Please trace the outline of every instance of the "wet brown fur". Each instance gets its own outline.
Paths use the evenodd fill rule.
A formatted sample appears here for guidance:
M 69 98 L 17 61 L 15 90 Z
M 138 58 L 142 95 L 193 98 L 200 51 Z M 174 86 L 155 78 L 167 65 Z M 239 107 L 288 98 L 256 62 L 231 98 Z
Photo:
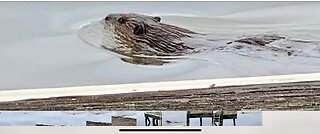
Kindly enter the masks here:
M 185 43 L 181 40 L 184 38 L 192 38 L 192 35 L 196 33 L 187 29 L 181 28 L 176 26 L 165 24 L 160 22 L 162 18 L 158 17 L 150 16 L 135 14 L 109 14 L 105 19 L 105 23 L 111 27 L 111 31 L 113 32 L 115 36 L 116 42 L 130 49 L 133 54 L 158 55 L 181 55 L 190 50 L 195 49 L 185 45 Z

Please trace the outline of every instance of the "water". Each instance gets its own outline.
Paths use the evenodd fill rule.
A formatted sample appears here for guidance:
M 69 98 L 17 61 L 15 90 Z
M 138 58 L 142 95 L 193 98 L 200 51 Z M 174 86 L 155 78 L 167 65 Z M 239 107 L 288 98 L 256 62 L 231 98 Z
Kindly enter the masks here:
M 318 52 L 320 37 L 320 16 L 318 12 L 320 6 L 318 2 L 313 3 L 283 2 L 254 2 L 249 5 L 245 2 L 214 2 L 194 3 L 190 2 L 184 3 L 174 2 L 170 3 L 162 2 L 158 3 L 146 2 L 137 3 L 129 2 L 125 3 L 109 2 L 78 2 L 74 3 L 68 2 L 1 2 L 1 22 L 0 41 L 0 90 L 30 88 L 39 88 L 72 86 L 95 85 L 164 81 L 219 78 L 253 76 L 320 72 L 320 59 L 308 56 L 273 56 L 269 52 L 261 56 L 256 53 L 248 56 L 248 52 L 243 55 L 238 53 L 217 51 L 201 53 L 185 59 L 176 61 L 160 66 L 130 64 L 121 60 L 118 55 L 112 52 L 98 49 L 89 45 L 77 36 L 80 28 L 94 21 L 98 21 L 109 13 L 130 12 L 161 16 L 164 23 L 180 26 L 198 32 L 208 34 L 210 39 L 226 41 L 241 37 L 262 34 L 280 34 L 293 39 L 312 42 L 310 43 L 296 43 L 307 45 L 302 47 L 297 46 L 296 48 L 314 56 L 319 56 Z

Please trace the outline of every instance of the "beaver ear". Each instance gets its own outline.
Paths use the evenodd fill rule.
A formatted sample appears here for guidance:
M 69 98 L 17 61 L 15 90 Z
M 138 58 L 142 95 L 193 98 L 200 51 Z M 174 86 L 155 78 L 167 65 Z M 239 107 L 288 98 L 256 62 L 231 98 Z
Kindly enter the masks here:
M 145 29 L 143 25 L 139 24 L 135 25 L 135 26 L 133 30 L 133 33 L 137 35 L 140 35 L 145 33 Z
M 161 18 L 157 16 L 155 17 L 154 18 L 156 22 L 160 22 L 161 20 Z

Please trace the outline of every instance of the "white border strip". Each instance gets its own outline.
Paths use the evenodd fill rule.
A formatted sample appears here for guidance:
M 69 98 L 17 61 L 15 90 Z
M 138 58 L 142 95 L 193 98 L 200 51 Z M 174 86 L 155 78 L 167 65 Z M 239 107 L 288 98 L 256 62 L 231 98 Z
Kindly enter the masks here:
M 302 74 L 280 75 L 270 76 L 248 77 L 236 78 L 214 79 L 199 80 L 177 81 L 166 82 L 148 83 L 127 84 L 115 85 L 87 86 L 75 87 L 50 88 L 36 89 L 28 89 L 12 90 L 8 90 L 0 91 L 0 102 L 8 101 L 23 100 L 28 99 L 57 97 L 66 96 L 83 96 L 96 95 L 111 94 L 130 93 L 137 92 L 160 91 L 166 91 L 184 89 L 205 88 L 209 87 L 214 83 L 216 87 L 221 86 L 244 85 L 256 84 L 279 83 L 293 82 L 306 81 L 320 81 L 320 73 L 312 73 L 310 74 Z
M 248 1 L 255 2 L 270 2 L 268 1 L 280 2 L 285 1 L 289 2 L 293 2 L 297 1 L 300 2 L 303 0 L 258 0 L 260 1 L 254 0 L 202 0 L 198 2 L 202 2 L 201 1 L 217 2 L 221 2 L 219 1 L 226 2 L 244 2 Z M 91 2 L 119 2 L 138 2 L 143 1 L 148 2 L 152 2 L 152 0 L 95 0 Z M 88 0 L 32 0 L 31 2 L 57 2 L 55 1 L 62 2 L 70 2 L 68 1 L 75 2 L 88 2 Z M 160 1 L 167 2 L 171 2 L 169 1 L 176 2 L 174 1 L 182 2 L 189 1 L 193 2 L 197 2 L 196 0 L 157 0 L 153 2 L 156 2 Z M 11 0 L 9 1 L 14 1 L 18 2 L 23 1 L 29 2 L 31 1 L 29 0 Z M 309 0 L 305 2 L 312 1 L 320 1 L 318 0 Z M 1 1 L 6 2 L 9 0 L 0 0 Z

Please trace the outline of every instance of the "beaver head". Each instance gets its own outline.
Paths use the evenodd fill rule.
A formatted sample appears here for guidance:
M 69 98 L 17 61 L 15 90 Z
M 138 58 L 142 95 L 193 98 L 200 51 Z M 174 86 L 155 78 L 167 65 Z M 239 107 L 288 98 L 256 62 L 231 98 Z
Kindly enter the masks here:
M 113 33 L 114 39 L 119 49 L 128 51 L 132 54 L 157 55 L 158 56 L 181 55 L 193 49 L 193 48 L 186 46 L 182 39 L 185 38 L 191 38 L 193 34 L 197 34 L 196 33 L 186 29 L 171 25 L 165 24 L 160 22 L 162 18 L 155 16 L 149 16 L 137 14 L 130 13 L 128 14 L 110 14 L 104 18 L 105 29 Z M 102 47 L 107 47 L 106 45 Z

